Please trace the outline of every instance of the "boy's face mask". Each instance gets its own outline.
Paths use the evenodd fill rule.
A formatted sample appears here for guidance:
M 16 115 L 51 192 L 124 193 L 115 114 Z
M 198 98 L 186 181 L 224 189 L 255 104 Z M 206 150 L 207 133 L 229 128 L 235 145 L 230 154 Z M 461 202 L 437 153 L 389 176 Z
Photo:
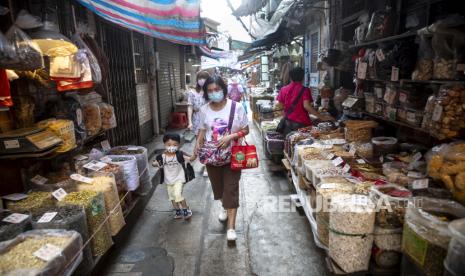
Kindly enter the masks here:
M 167 148 L 166 146 L 166 151 L 170 153 L 174 153 L 177 152 L 178 148 L 177 146 L 168 146 Z

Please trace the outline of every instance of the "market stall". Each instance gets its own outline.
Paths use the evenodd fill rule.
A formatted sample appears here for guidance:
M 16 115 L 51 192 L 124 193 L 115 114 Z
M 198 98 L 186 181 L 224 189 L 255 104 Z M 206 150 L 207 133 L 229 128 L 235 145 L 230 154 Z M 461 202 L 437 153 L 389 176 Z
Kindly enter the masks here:
M 380 275 L 384 273 L 410 275 L 461 275 L 463 267 L 454 262 L 456 256 L 463 254 L 452 248 L 461 247 L 460 239 L 465 218 L 465 190 L 463 186 L 464 125 L 465 74 L 460 53 L 464 50 L 463 17 L 450 16 L 418 31 L 395 35 L 387 29 L 392 12 L 386 11 L 373 12 L 370 24 L 362 24 L 355 31 L 355 44 L 348 49 L 354 56 L 344 67 L 353 66 L 353 89 L 341 87 L 331 97 L 341 118 L 335 124 L 323 123 L 291 133 L 286 137 L 283 161 L 287 166 L 299 200 L 311 225 L 315 242 L 327 255 L 328 268 L 335 274 L 358 273 Z
M 69 38 L 54 30 L 46 28 L 47 24 L 23 10 L 17 14 L 15 22 L 5 34 L 0 32 L 0 74 L 1 78 L 0 113 L 0 165 L 2 169 L 0 239 L 0 274 L 14 274 L 19 273 L 57 275 L 88 275 L 116 241 L 126 225 L 126 220 L 140 200 L 152 191 L 152 181 L 149 171 L 147 148 L 133 145 L 110 146 L 108 131 L 116 131 L 117 123 L 114 107 L 108 103 L 107 95 L 96 93 L 107 71 L 100 69 L 103 65 L 93 52 L 97 44 L 90 45 L 84 34 L 76 34 Z

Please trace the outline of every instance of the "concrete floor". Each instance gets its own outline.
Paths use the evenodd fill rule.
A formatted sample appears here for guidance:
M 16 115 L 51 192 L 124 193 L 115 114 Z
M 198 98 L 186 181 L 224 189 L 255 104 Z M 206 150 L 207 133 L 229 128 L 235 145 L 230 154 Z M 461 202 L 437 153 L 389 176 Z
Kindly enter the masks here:
M 301 216 L 296 210 L 292 211 L 289 195 L 293 193 L 284 173 L 273 173 L 263 161 L 258 169 L 243 171 L 240 188 L 241 198 L 237 221 L 238 242 L 235 248 L 228 247 L 226 243 L 226 229 L 217 219 L 220 209 L 220 203 L 214 201 L 208 178 L 202 176 L 202 168 L 199 163 L 194 165 L 199 176 L 192 182 L 185 185 L 184 194 L 194 214 L 190 222 L 172 220 L 171 205 L 167 198 L 165 185 L 159 185 L 139 219 L 126 243 L 110 257 L 106 264 L 104 275 L 119 276 L 162 275 L 312 275 L 328 275 L 324 260 L 324 253 L 314 244 L 310 226 L 305 216 Z M 252 132 L 248 140 L 257 146 L 261 158 L 265 158 L 262 153 L 261 138 L 257 130 L 252 126 Z M 185 144 L 183 150 L 191 152 L 193 144 Z

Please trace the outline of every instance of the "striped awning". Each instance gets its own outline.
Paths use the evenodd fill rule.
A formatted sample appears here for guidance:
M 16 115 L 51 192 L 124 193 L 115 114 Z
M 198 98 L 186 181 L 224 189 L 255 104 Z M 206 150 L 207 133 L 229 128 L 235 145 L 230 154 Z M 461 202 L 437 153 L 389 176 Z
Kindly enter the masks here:
M 134 31 L 161 39 L 170 41 L 178 44 L 191 45 L 205 45 L 205 31 L 200 18 L 200 0 L 77 0 L 77 1 L 96 14 L 111 22 Z
M 227 58 L 231 58 L 233 55 L 232 51 L 220 51 L 209 49 L 208 47 L 204 46 L 199 46 L 200 51 L 200 55 L 215 59 Z

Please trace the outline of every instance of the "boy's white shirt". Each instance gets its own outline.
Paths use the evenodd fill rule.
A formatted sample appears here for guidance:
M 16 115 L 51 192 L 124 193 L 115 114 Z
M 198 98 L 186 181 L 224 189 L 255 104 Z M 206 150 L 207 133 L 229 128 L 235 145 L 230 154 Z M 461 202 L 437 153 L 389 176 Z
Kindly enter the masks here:
M 171 185 L 181 182 L 181 183 L 185 183 L 186 181 L 183 167 L 182 166 L 178 161 L 175 154 L 173 157 L 167 157 L 164 152 L 162 155 L 163 160 L 163 164 L 160 168 L 164 170 L 164 184 Z M 185 164 L 189 160 L 189 156 L 184 155 Z

